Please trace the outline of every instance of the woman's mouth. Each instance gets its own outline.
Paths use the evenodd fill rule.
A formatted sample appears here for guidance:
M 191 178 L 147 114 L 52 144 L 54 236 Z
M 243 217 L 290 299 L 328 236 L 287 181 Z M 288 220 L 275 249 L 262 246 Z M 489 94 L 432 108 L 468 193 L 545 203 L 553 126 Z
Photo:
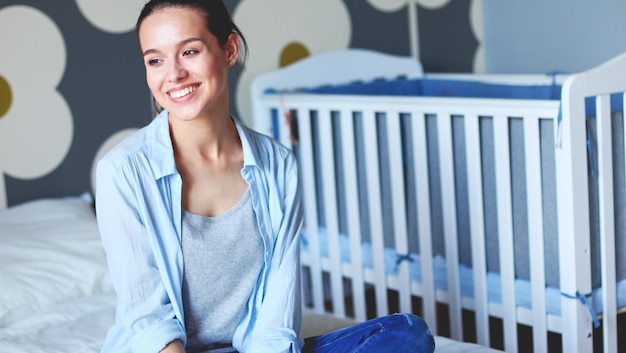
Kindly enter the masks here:
M 169 92 L 169 95 L 173 98 L 178 99 L 186 96 L 196 91 L 197 87 L 195 86 L 190 86 L 180 90 L 174 91 Z

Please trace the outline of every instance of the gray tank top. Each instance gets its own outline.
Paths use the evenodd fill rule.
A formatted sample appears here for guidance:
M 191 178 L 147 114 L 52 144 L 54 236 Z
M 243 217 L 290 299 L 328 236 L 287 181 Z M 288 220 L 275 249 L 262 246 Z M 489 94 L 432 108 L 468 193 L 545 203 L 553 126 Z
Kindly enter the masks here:
M 252 204 L 249 188 L 240 201 L 232 208 L 219 216 L 211 217 L 202 216 L 183 211 L 182 232 L 182 245 L 184 266 L 182 294 L 187 338 L 186 352 L 202 352 L 231 346 L 233 335 L 248 299 L 256 285 L 263 262 L 263 242 L 258 230 Z

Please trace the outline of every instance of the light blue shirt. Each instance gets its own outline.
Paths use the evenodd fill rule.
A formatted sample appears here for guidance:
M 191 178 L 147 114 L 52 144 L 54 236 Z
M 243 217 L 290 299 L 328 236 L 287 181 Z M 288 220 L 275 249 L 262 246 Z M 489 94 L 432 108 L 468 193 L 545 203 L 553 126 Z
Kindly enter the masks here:
M 176 168 L 169 130 L 167 111 L 163 111 L 149 124 L 117 145 L 98 162 L 96 207 L 100 232 L 107 255 L 110 273 L 117 293 L 116 321 L 108 332 L 102 352 L 107 353 L 146 352 L 157 353 L 176 338 L 186 343 L 182 294 L 183 258 L 181 244 L 182 206 L 181 202 L 182 180 Z M 292 151 L 274 140 L 249 129 L 234 119 L 243 148 L 244 164 L 241 174 L 249 185 L 254 211 L 264 246 L 264 262 L 256 287 L 251 294 L 233 338 L 233 345 L 240 353 L 295 353 L 300 352 L 303 342 L 297 337 L 301 324 L 300 263 L 299 257 L 300 231 L 302 224 L 301 192 L 297 164 Z

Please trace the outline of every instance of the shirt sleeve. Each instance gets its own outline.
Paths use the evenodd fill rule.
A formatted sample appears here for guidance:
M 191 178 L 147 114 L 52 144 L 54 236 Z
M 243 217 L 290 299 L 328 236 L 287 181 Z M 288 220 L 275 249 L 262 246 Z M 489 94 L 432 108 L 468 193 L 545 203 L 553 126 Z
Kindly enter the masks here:
M 96 210 L 101 237 L 106 252 L 110 274 L 117 294 L 116 329 L 123 332 L 133 352 L 158 352 L 176 338 L 185 343 L 185 333 L 180 321 L 176 318 L 155 261 L 155 257 L 149 236 L 155 236 L 147 233 L 141 207 L 135 194 L 135 190 L 141 190 L 139 179 L 136 172 L 129 168 L 115 167 L 107 160 L 100 160 L 97 170 L 97 183 Z
M 266 353 L 297 353 L 301 351 L 302 342 L 298 337 L 302 320 L 300 266 L 300 232 L 303 214 L 301 202 L 301 190 L 297 166 L 294 155 L 290 153 L 285 159 L 284 174 L 278 176 L 274 181 L 283 192 L 279 192 L 282 197 L 280 206 L 270 203 L 270 217 L 276 217 L 276 213 L 282 215 L 273 228 L 275 241 L 272 253 L 263 283 L 261 304 L 257 309 L 257 316 L 254 320 L 254 327 L 247 340 L 249 344 L 242 348 L 242 352 Z M 277 220 L 267 221 L 272 223 Z

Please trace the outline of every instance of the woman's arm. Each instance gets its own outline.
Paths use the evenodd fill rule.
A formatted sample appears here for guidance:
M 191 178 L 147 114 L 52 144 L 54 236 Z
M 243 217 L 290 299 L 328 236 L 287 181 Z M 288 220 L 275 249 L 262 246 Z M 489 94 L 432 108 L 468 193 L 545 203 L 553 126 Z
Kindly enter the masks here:
M 147 220 L 143 210 L 148 206 L 140 204 L 136 193 L 146 192 L 145 185 L 140 182 L 136 169 L 104 159 L 98 164 L 97 179 L 96 209 L 101 237 L 107 256 L 109 270 L 117 295 L 116 324 L 123 335 L 117 339 L 126 339 L 133 352 L 141 352 L 152 353 L 157 352 L 171 342 L 177 339 L 184 340 L 185 335 L 181 324 L 176 318 L 157 265 L 150 237 L 156 237 L 146 229 Z

